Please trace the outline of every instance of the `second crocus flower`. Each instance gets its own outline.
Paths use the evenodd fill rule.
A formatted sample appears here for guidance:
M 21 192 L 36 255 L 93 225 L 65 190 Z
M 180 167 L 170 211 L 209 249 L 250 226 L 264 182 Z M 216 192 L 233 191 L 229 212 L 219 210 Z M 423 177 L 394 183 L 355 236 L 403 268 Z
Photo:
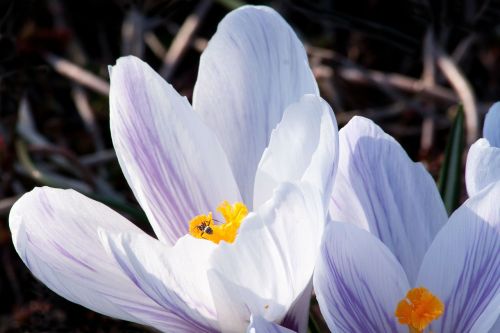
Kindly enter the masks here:
M 339 169 L 332 197 L 331 211 L 333 221 L 329 223 L 323 239 L 322 252 L 314 274 L 314 285 L 320 308 L 332 332 L 489 332 L 500 314 L 500 182 L 491 182 L 483 186 L 448 218 L 433 179 L 419 163 L 413 163 L 398 143 L 368 119 L 355 117 L 340 132 L 340 152 Z

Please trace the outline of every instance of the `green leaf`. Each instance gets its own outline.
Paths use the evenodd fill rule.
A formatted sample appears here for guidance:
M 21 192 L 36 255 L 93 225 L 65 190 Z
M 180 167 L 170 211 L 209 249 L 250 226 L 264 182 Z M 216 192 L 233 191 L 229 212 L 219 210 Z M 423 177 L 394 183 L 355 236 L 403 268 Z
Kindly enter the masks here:
M 462 168 L 462 155 L 464 148 L 464 117 L 463 106 L 459 105 L 456 117 L 452 126 L 445 152 L 445 157 L 440 172 L 438 184 L 439 190 L 444 202 L 448 214 L 451 214 L 459 205 L 460 188 Z
M 308 323 L 308 333 L 319 333 L 320 331 L 319 326 L 314 318 L 312 313 L 310 313 Z

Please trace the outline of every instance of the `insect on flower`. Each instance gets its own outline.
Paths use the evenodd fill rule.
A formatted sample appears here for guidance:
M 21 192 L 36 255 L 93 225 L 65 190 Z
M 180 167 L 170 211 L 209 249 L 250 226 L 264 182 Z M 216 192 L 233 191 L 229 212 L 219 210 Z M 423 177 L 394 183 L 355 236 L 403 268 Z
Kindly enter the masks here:
M 200 237 L 203 237 L 204 234 L 212 235 L 213 233 L 213 231 L 211 227 L 210 228 L 211 222 L 212 221 L 206 220 L 201 223 L 201 224 L 197 226 L 197 229 L 202 232 L 201 233 Z

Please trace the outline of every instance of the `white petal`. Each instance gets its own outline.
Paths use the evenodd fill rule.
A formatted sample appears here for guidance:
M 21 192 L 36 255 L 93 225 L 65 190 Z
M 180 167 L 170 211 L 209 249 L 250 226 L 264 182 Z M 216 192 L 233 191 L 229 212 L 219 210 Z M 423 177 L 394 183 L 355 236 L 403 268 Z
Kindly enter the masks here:
M 306 184 L 297 185 L 283 184 L 277 190 L 273 199 L 261 206 L 257 212 L 249 215 L 243 222 L 235 242 L 231 244 L 221 243 L 211 257 L 213 271 L 209 273 L 209 277 L 222 331 L 226 332 L 241 331 L 247 327 L 251 314 L 259 315 L 269 321 L 280 323 L 294 302 L 308 286 L 314 268 L 314 264 L 318 254 L 324 219 L 323 209 L 320 195 L 317 190 Z
M 193 101 L 194 109 L 200 113 L 205 121 L 216 133 L 227 155 L 234 173 L 245 203 L 250 204 L 252 199 L 255 173 L 262 154 L 268 144 L 271 132 L 281 119 L 285 108 L 292 103 L 297 102 L 304 94 L 311 93 L 318 94 L 317 86 L 309 66 L 305 50 L 293 31 L 278 13 L 267 7 L 244 6 L 228 14 L 220 23 L 216 33 L 201 56 L 198 77 L 194 92 Z
M 334 179 L 337 167 L 338 155 L 338 131 L 336 122 L 331 108 L 321 97 L 314 95 L 304 95 L 299 102 L 292 104 L 286 109 L 282 120 L 272 133 L 269 145 L 264 152 L 257 170 L 254 193 L 254 207 L 258 207 L 272 196 L 274 189 L 282 182 L 306 181 L 317 187 L 323 196 L 326 208 L 330 199 Z
M 484 125 L 483 132 L 483 136 L 489 141 L 492 146 L 500 148 L 500 102 L 496 102 L 498 103 L 493 104 L 486 115 Z
M 467 191 L 470 197 L 474 195 L 490 184 L 500 180 L 500 147 L 491 146 L 488 140 L 483 138 L 476 141 L 470 148 L 467 156 L 466 169 L 465 175 Z M 499 125 L 499 131 L 500 129 L 500 123 Z
M 181 96 L 145 63 L 134 57 L 119 58 L 111 73 L 110 110 L 111 134 L 120 164 L 127 180 L 140 204 L 145 211 L 159 239 L 172 246 L 179 237 L 187 233 L 189 221 L 195 216 L 215 209 L 219 203 L 225 200 L 232 202 L 242 200 L 226 157 L 214 134 L 204 125 L 199 116 L 191 108 L 186 98 Z
M 320 254 L 314 274 L 314 286 L 318 302 L 323 316 L 332 332 L 407 332 L 407 327 L 398 324 L 394 314 L 398 303 L 403 298 L 410 287 L 405 273 L 397 260 L 387 247 L 374 236 L 366 231 L 354 225 L 347 223 L 332 222 L 327 225 Z
M 145 293 L 169 312 L 175 314 L 187 325 L 193 328 L 193 332 L 208 332 L 218 328 L 215 311 L 207 278 L 209 258 L 215 247 L 214 243 L 208 241 L 197 239 L 189 235 L 182 237 L 174 247 L 169 247 L 157 240 L 146 235 L 120 234 L 103 233 L 102 235 L 110 251 L 114 256 L 121 267 Z
M 292 333 L 295 332 L 284 327 L 278 325 L 272 322 L 269 322 L 260 316 L 251 316 L 251 320 L 246 332 L 249 333 Z
M 339 167 L 333 191 L 330 212 L 334 220 L 356 224 L 373 233 L 393 252 L 407 273 L 410 284 L 414 282 L 423 257 L 434 236 L 447 219 L 447 214 L 433 179 L 420 163 L 413 163 L 398 143 L 370 120 L 360 117 L 355 117 L 339 132 L 340 148 Z
M 417 285 L 422 285 L 437 295 L 445 304 L 445 311 L 442 317 L 432 324 L 432 332 L 475 332 L 472 328 L 481 316 L 491 318 L 482 322 L 488 322 L 493 325 L 500 312 L 499 302 L 500 288 L 500 181 L 489 186 L 467 201 L 458 209 L 454 212 L 449 221 L 437 235 L 425 256 L 419 273 Z M 497 306 L 488 306 L 495 303 Z
M 171 320 L 162 308 L 147 296 L 122 271 L 112 257 L 108 256 L 98 237 L 98 228 L 114 232 L 128 232 L 140 235 L 144 233 L 124 218 L 109 208 L 72 190 L 63 190 L 48 188 L 35 188 L 16 202 L 10 213 L 9 220 L 14 245 L 21 258 L 33 274 L 57 294 L 73 302 L 109 316 L 153 326 L 162 330 Z

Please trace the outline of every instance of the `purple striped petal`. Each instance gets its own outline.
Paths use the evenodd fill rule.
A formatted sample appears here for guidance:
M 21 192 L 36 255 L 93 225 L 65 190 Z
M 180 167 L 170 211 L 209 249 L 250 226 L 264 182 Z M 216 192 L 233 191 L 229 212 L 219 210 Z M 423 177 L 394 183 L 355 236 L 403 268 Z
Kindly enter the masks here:
M 291 330 L 276 324 L 272 322 L 269 322 L 260 316 L 256 316 L 252 315 L 250 321 L 249 325 L 246 332 L 249 333 L 292 333 L 295 332 Z
M 114 257 L 127 276 L 152 299 L 170 313 L 175 314 L 184 327 L 189 327 L 189 332 L 214 332 L 218 330 L 217 318 L 211 295 L 211 290 L 207 277 L 209 258 L 216 245 L 209 241 L 198 239 L 188 235 L 179 239 L 173 248 L 147 235 L 102 233 L 102 236 L 108 250 Z
M 240 201 L 241 197 L 226 157 L 214 134 L 204 125 L 198 114 L 193 111 L 186 98 L 182 97 L 145 63 L 134 57 L 119 58 L 111 72 L 110 117 L 112 138 L 122 170 L 138 201 L 146 213 L 158 238 L 168 244 L 173 246 L 177 239 L 188 232 L 188 223 L 195 216 L 214 210 L 220 202 L 227 200 L 231 202 Z
M 405 272 L 390 250 L 377 238 L 368 232 L 354 225 L 348 223 L 330 222 L 325 230 L 320 257 L 317 262 L 314 274 L 314 287 L 320 308 L 331 332 L 406 332 L 407 328 L 398 324 L 394 313 L 397 305 L 409 289 L 409 285 Z
M 269 145 L 264 152 L 258 168 L 255 180 L 254 199 L 254 207 L 258 207 L 264 202 L 271 198 L 276 187 L 283 182 L 305 181 L 316 187 L 322 195 L 324 204 L 327 209 L 330 198 L 338 161 L 338 131 L 336 122 L 331 108 L 321 97 L 314 95 L 304 95 L 299 102 L 292 104 L 286 109 L 282 120 L 272 133 Z
M 164 331 L 177 319 L 146 295 L 120 268 L 112 257 L 108 255 L 99 238 L 98 229 L 116 233 L 124 232 L 140 235 L 146 235 L 126 219 L 107 207 L 72 190 L 64 190 L 48 188 L 36 188 L 17 201 L 10 213 L 9 220 L 14 245 L 21 258 L 32 273 L 54 292 L 71 301 L 106 315 L 155 327 Z M 183 323 L 178 323 L 179 326 L 186 327 Z
M 449 221 L 438 234 L 432 244 L 424 258 L 419 274 L 417 285 L 423 285 L 437 295 L 445 304 L 445 312 L 430 328 L 435 332 L 480 332 L 472 328 L 476 325 L 487 323 L 492 326 L 500 313 L 500 181 L 489 186 L 468 200 L 458 209 L 454 212 Z M 483 327 L 481 332 L 488 332 L 489 328 Z
M 496 102 L 498 103 L 493 104 L 486 115 L 484 124 L 483 133 L 483 137 L 487 139 L 493 147 L 500 147 L 500 102 Z
M 228 14 L 220 23 L 216 32 L 201 57 L 198 78 L 194 92 L 193 101 L 194 109 L 200 113 L 205 121 L 216 133 L 227 155 L 241 192 L 244 202 L 251 206 L 255 173 L 262 154 L 268 144 L 271 132 L 281 119 L 285 108 L 292 103 L 299 101 L 303 95 L 309 93 L 318 94 L 317 86 L 309 66 L 304 48 L 291 28 L 277 12 L 267 7 L 244 6 Z
M 330 210 L 333 220 L 353 223 L 373 233 L 392 251 L 405 270 L 411 285 L 415 281 L 422 258 L 437 232 L 447 219 L 447 214 L 433 179 L 420 163 L 412 162 L 400 145 L 370 120 L 360 117 L 354 117 L 340 132 L 340 148 L 339 167 L 335 181 Z
M 487 139 L 482 138 L 476 141 L 470 148 L 467 156 L 466 169 L 465 175 L 467 191 L 470 197 L 474 195 L 490 184 L 500 180 L 500 147 L 492 146 Z M 499 124 L 499 131 L 500 129 L 500 122 Z

